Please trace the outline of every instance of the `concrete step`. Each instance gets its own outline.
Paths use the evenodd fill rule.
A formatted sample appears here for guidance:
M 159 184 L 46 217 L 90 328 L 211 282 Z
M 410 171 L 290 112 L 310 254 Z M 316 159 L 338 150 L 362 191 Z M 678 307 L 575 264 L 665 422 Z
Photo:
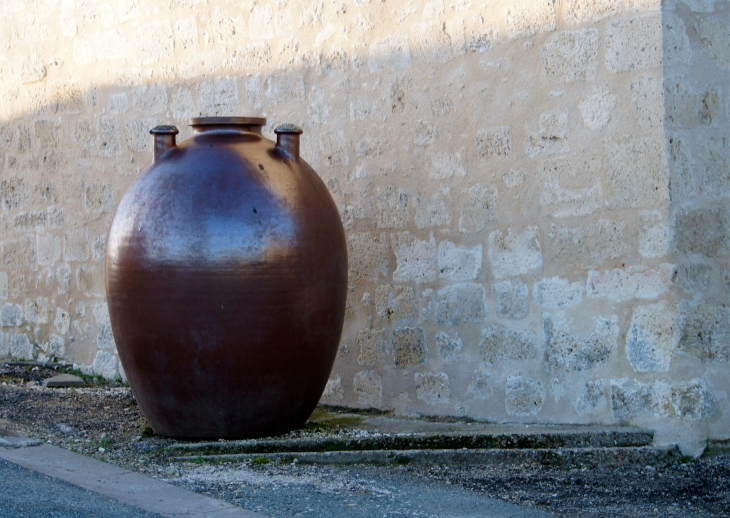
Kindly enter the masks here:
M 172 457 L 177 462 L 210 463 L 223 463 L 244 462 L 257 464 L 274 462 L 327 465 L 371 464 L 376 465 L 482 465 L 518 465 L 535 464 L 573 469 L 644 465 L 653 466 L 673 464 L 684 460 L 678 449 L 667 450 L 648 447 L 612 447 L 608 448 L 591 448 L 475 449 L 389 450 L 359 451 L 249 453 L 245 454 L 191 455 Z

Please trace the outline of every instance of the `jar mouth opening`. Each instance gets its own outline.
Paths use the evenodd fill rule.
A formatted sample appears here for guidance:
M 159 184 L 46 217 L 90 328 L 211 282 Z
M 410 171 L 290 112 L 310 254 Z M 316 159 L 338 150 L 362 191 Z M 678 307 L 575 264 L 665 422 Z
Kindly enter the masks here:
M 229 125 L 262 126 L 266 125 L 267 121 L 266 117 L 197 117 L 195 118 L 190 118 L 188 124 L 193 127 L 199 126 L 220 125 Z

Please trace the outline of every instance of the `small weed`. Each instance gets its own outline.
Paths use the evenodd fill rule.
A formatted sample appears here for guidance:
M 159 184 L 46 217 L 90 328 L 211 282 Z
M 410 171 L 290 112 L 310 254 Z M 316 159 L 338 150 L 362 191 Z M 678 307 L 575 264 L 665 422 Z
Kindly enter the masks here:
M 141 425 L 140 430 L 140 434 L 144 437 L 151 437 L 154 435 L 154 431 L 152 429 L 147 423 Z
M 268 458 L 264 457 L 257 457 L 252 460 L 252 464 L 257 465 L 262 465 L 270 463 L 272 461 Z

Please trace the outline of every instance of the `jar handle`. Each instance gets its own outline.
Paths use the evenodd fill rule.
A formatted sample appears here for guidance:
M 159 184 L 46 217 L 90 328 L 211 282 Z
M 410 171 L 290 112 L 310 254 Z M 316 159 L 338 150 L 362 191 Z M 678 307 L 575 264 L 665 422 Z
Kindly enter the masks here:
M 162 125 L 154 127 L 150 132 L 153 136 L 154 140 L 153 159 L 153 163 L 157 162 L 162 155 L 171 148 L 176 147 L 176 136 L 179 132 L 175 126 L 167 125 Z
M 300 151 L 300 136 L 303 132 L 302 128 L 296 125 L 290 123 L 286 123 L 278 126 L 274 131 L 277 135 L 277 139 L 276 148 L 283 151 L 291 157 L 295 161 L 299 159 Z

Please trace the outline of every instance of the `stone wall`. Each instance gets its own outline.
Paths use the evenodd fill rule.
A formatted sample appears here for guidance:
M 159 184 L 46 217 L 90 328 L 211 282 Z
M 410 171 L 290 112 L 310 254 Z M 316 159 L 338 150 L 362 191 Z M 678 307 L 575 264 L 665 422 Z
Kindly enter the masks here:
M 0 211 L 1 264 L 0 356 L 65 359 L 108 378 L 121 376 L 104 296 L 103 265 L 107 232 L 113 212 L 128 183 L 151 161 L 151 126 L 174 123 L 188 137 L 187 117 L 199 115 L 266 115 L 268 134 L 281 121 L 303 125 L 303 155 L 324 179 L 341 210 L 350 251 L 350 286 L 345 327 L 336 365 L 322 401 L 330 404 L 504 422 L 632 424 L 658 429 L 658 443 L 678 443 L 695 452 L 705 439 L 730 439 L 730 279 L 729 76 L 730 4 L 727 0 L 513 0 L 447 0 L 400 2 L 385 0 L 274 0 L 233 2 L 196 0 L 6 0 L 0 9 Z

